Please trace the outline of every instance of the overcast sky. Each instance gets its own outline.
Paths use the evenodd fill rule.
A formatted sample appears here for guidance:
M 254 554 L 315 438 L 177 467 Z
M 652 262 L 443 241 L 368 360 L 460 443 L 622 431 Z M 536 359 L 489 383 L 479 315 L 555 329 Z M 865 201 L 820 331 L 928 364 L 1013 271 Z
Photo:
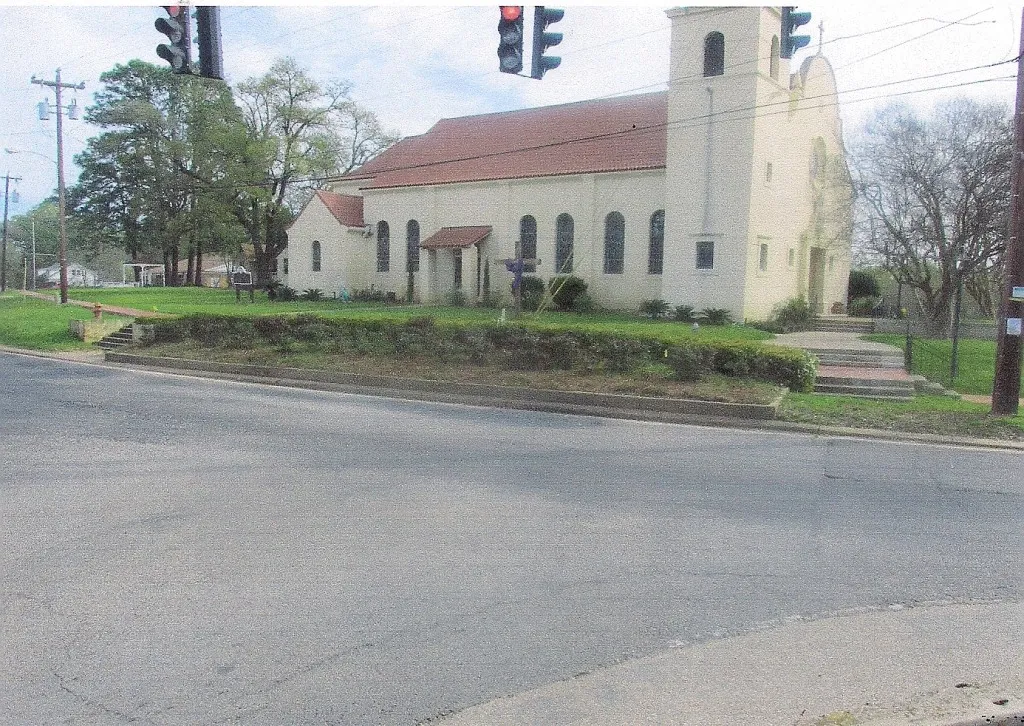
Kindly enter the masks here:
M 668 77 L 669 5 L 578 5 L 564 2 L 565 18 L 550 29 L 566 36 L 557 51 L 563 64 L 539 81 L 497 72 L 497 6 L 319 5 L 224 5 L 221 12 L 225 71 L 230 84 L 265 73 L 276 58 L 291 56 L 321 81 L 336 79 L 352 82 L 354 99 L 377 114 L 386 127 L 407 135 L 420 134 L 441 118 L 498 111 L 664 89 Z M 922 92 L 899 96 L 926 109 L 940 99 L 956 95 L 1003 101 L 1012 112 L 1015 89 L 1013 80 L 1021 19 L 1021 5 L 909 0 L 905 2 L 848 2 L 798 6 L 812 13 L 812 22 L 800 29 L 815 38 L 809 47 L 797 53 L 793 67 L 819 47 L 819 21 L 825 26 L 822 50 L 836 71 L 847 138 L 881 104 L 910 90 Z M 25 152 L 11 155 L 0 151 L 0 172 L 19 176 L 20 200 L 9 209 L 12 215 L 26 212 L 55 189 L 56 120 L 39 121 L 36 106 L 42 99 L 54 100 L 52 90 L 29 83 L 32 75 L 52 81 L 58 67 L 65 82 L 85 82 L 85 90 L 65 93 L 81 107 L 90 104 L 102 72 L 136 57 L 163 66 L 154 49 L 163 39 L 152 24 L 164 13 L 158 6 L 16 5 L 0 0 L 0 45 L 5 63 L 0 77 L 0 146 Z M 71 159 L 98 130 L 79 119 L 64 123 L 68 184 L 78 175 Z

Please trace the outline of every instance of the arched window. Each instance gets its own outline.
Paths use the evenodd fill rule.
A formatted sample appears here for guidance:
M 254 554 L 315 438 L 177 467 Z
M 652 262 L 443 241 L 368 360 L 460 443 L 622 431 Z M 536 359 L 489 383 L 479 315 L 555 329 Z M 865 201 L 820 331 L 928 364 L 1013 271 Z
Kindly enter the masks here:
M 770 62 L 770 77 L 776 81 L 779 79 L 780 47 L 778 36 L 773 36 L 772 40 Z
M 419 223 L 415 220 L 409 220 L 407 224 L 407 272 L 419 272 L 420 232 Z
M 622 274 L 624 265 L 624 249 L 625 221 L 623 215 L 617 212 L 611 212 L 606 216 L 605 223 L 604 246 L 604 274 Z
M 658 210 L 651 215 L 650 222 L 649 261 L 648 270 L 649 274 L 662 274 L 663 270 L 664 240 L 664 234 L 665 214 L 664 210 Z
M 557 216 L 556 223 L 555 266 L 555 274 L 570 274 L 573 270 L 574 222 L 572 217 L 566 213 Z
M 321 243 L 318 241 L 313 241 L 311 247 L 311 264 L 313 272 L 321 272 Z
M 388 272 L 390 268 L 390 251 L 389 228 L 388 222 L 383 221 L 377 223 L 377 272 Z
M 715 31 L 706 36 L 704 44 L 704 77 L 723 75 L 724 71 L 724 36 L 721 32 Z
M 528 215 L 521 217 L 520 226 L 520 254 L 525 259 L 536 258 L 537 230 L 536 220 L 533 216 Z M 536 272 L 536 264 L 524 264 L 523 272 L 532 273 Z

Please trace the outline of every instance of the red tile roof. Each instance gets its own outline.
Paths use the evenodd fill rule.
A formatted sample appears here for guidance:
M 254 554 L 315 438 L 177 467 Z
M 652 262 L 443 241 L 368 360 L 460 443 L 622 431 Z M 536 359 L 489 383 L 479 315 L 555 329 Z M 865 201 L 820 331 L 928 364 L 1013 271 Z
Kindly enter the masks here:
M 343 179 L 365 180 L 364 189 L 586 173 L 664 168 L 666 164 L 667 91 L 515 111 L 441 120 L 423 135 L 404 139 Z
M 341 224 L 350 227 L 363 227 L 363 200 L 362 196 L 343 195 L 321 190 L 314 193 Z
M 463 227 L 444 227 L 421 243 L 420 247 L 426 249 L 459 248 L 466 248 L 481 241 L 492 232 L 492 226 L 465 226 Z

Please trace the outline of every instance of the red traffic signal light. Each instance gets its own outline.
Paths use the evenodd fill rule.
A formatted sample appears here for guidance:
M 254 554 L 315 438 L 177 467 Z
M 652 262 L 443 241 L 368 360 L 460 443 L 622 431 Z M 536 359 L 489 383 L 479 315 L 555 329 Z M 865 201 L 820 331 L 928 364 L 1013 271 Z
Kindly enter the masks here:
M 501 15 L 503 20 L 510 22 L 518 21 L 521 17 L 523 8 L 522 6 L 500 6 Z
M 498 27 L 499 35 L 499 46 L 497 52 L 499 59 L 499 70 L 504 73 L 518 74 L 523 69 L 523 47 L 524 43 L 523 18 L 523 6 L 500 6 L 500 18 Z

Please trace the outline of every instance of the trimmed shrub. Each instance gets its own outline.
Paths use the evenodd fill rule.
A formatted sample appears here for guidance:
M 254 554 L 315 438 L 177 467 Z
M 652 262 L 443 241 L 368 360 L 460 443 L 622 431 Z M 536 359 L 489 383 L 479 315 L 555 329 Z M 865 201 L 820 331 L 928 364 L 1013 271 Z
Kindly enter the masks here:
M 529 276 L 523 276 L 521 280 L 521 287 L 522 305 L 524 310 L 537 310 L 540 306 L 544 296 L 545 290 L 545 286 L 543 280 L 537 277 Z
M 690 305 L 680 305 L 675 307 L 674 312 L 674 320 L 679 322 L 690 323 L 697 321 L 694 307 Z
M 324 295 L 322 289 L 307 289 L 301 294 L 301 299 L 305 301 L 319 301 L 323 299 Z
M 588 287 L 587 283 L 579 277 L 573 276 L 560 276 L 552 278 L 549 282 L 549 288 L 552 294 L 552 301 L 555 308 L 562 311 L 573 311 L 576 299 L 587 291 Z
M 572 308 L 573 312 L 582 315 L 596 312 L 599 308 L 589 293 L 584 292 L 576 297 L 573 303 Z
M 640 304 L 639 311 L 642 316 L 652 319 L 660 319 L 668 316 L 670 308 L 669 303 L 662 299 L 652 299 L 650 300 L 643 300 Z
M 801 351 L 749 342 L 719 341 L 695 339 L 671 344 L 655 337 L 589 332 L 554 326 L 527 326 L 519 324 L 436 323 L 429 315 L 411 319 L 331 319 L 309 314 L 297 316 L 268 316 L 252 318 L 205 315 L 154 322 L 155 339 L 161 342 L 176 342 L 191 338 L 207 346 L 222 345 L 234 347 L 273 345 L 280 351 L 319 350 L 375 356 L 425 357 L 449 362 L 496 365 L 515 370 L 573 370 L 585 373 L 627 373 L 657 369 L 664 373 L 667 368 L 675 380 L 692 381 L 709 372 L 746 377 L 786 386 L 795 391 L 812 390 L 815 373 L 814 358 Z
M 445 304 L 451 307 L 465 307 L 467 302 L 467 297 L 464 291 L 460 289 L 454 289 L 445 294 Z
M 877 298 L 881 296 L 881 292 L 879 283 L 875 276 L 868 270 L 860 269 L 855 269 L 850 271 L 848 283 L 848 300 L 868 297 L 873 298 Z
M 732 321 L 731 315 L 728 310 L 720 308 L 706 308 L 701 311 L 701 316 L 707 324 L 720 326 L 730 324 Z
M 850 300 L 848 308 L 848 314 L 857 317 L 871 317 L 880 301 L 877 297 L 857 297 Z

